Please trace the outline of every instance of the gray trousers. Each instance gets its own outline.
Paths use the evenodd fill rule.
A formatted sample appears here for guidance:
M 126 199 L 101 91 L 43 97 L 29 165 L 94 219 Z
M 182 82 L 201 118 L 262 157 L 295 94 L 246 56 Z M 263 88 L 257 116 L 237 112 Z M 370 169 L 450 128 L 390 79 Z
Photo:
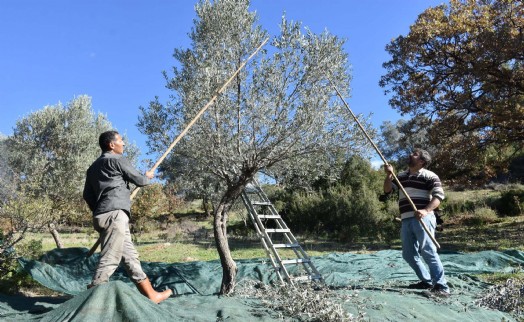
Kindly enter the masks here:
M 100 260 L 92 281 L 92 285 L 96 285 L 108 282 L 110 277 L 118 267 L 122 260 L 129 277 L 133 282 L 138 283 L 147 278 L 141 267 L 138 257 L 138 253 L 132 241 L 129 226 L 129 218 L 125 212 L 121 210 L 116 210 L 101 214 L 93 218 L 93 224 L 95 229 L 99 232 L 101 239 L 101 253 Z

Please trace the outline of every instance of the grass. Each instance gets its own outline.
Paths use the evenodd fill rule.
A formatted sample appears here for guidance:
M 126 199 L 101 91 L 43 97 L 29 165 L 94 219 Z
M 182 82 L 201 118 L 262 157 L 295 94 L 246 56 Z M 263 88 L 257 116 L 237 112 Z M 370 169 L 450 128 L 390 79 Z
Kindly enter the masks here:
M 174 262 L 207 261 L 219 259 L 218 254 L 214 246 L 180 242 L 171 243 L 167 242 L 168 243 L 161 243 L 141 244 L 137 246 L 138 251 L 140 255 L 140 259 L 144 261 L 174 263 Z
M 504 250 L 511 249 L 524 250 L 524 246 L 522 242 L 524 235 L 524 218 L 519 217 L 517 218 L 509 218 L 497 223 L 487 225 L 471 227 L 462 227 L 452 226 L 446 229 L 447 231 L 441 235 L 439 239 L 441 244 L 444 249 L 469 252 L 473 251 L 490 250 Z
M 219 258 L 212 236 L 210 238 L 196 241 L 191 239 L 186 238 L 181 240 L 165 241 L 154 237 L 155 233 L 150 233 L 139 237 L 135 244 L 140 255 L 140 259 L 144 261 L 173 263 L 174 262 L 205 261 L 218 260 Z M 263 258 L 268 257 L 259 239 L 229 238 L 230 250 L 234 259 L 242 259 Z M 333 252 L 343 252 L 352 250 L 352 248 L 342 244 L 330 243 L 319 241 L 305 240 L 301 245 L 311 257 Z M 79 232 L 77 233 L 61 233 L 61 239 L 66 247 L 84 247 L 89 248 L 97 241 L 94 235 L 90 236 L 85 232 Z M 56 244 L 49 233 L 29 233 L 21 246 L 32 240 L 42 240 L 42 251 L 45 252 L 56 248 Z M 292 255 L 291 251 L 285 251 L 281 253 L 283 257 Z M 362 250 L 361 246 L 356 250 Z
M 462 224 L 460 220 L 456 219 L 445 222 L 443 232 L 437 232 L 436 237 L 443 250 L 469 252 L 487 250 L 500 250 L 515 249 L 524 251 L 524 216 L 502 218 L 497 222 L 480 225 L 468 226 Z M 212 234 L 195 237 L 190 234 L 173 238 L 158 238 L 159 232 L 145 233 L 134 239 L 141 259 L 145 261 L 168 262 L 207 261 L 219 259 Z M 387 244 L 383 242 L 367 239 L 363 239 L 349 244 L 339 243 L 332 241 L 298 237 L 297 238 L 306 252 L 311 256 L 318 256 L 329 253 L 338 252 L 368 252 L 383 249 L 401 249 L 400 240 L 395 240 Z M 229 237 L 230 250 L 234 259 L 263 258 L 267 256 L 259 239 L 255 237 L 248 238 L 242 237 Z M 65 247 L 84 247 L 89 248 L 95 243 L 97 236 L 93 234 L 87 234 L 87 228 L 85 232 L 67 233 L 61 233 L 61 237 Z M 47 251 L 56 248 L 54 240 L 49 233 L 29 233 L 26 238 L 24 244 L 33 239 L 42 241 L 42 250 Z
M 437 232 L 436 237 L 443 250 L 468 252 L 486 250 L 500 250 L 513 249 L 524 250 L 524 216 L 508 217 L 497 217 L 496 213 L 485 205 L 501 194 L 499 190 L 485 190 L 474 191 L 449 191 L 444 206 L 445 220 L 443 232 Z M 187 209 L 175 215 L 176 222 L 159 230 L 152 231 L 133 236 L 142 260 L 147 261 L 174 262 L 219 260 L 215 247 L 212 229 L 212 218 L 204 216 L 198 208 L 198 201 L 188 205 Z M 334 252 L 366 252 L 384 249 L 401 249 L 400 240 L 396 239 L 387 243 L 379 240 L 361 239 L 351 243 L 339 243 L 335 241 L 317 239 L 310 236 L 296 236 L 304 249 L 312 257 Z M 263 258 L 267 256 L 258 238 L 250 228 L 244 226 L 242 212 L 233 212 L 228 223 L 231 227 L 229 239 L 230 250 L 234 259 Z M 90 248 L 98 238 L 98 234 L 90 226 L 74 230 L 70 229 L 60 233 L 65 247 L 83 247 Z M 46 233 L 29 233 L 25 239 L 26 243 L 33 239 L 42 241 L 42 250 L 46 251 L 56 248 L 55 243 L 50 234 Z M 400 223 L 396 226 L 400 229 Z
M 478 191 L 469 191 L 448 193 L 448 199 L 445 204 L 444 212 L 448 214 L 445 218 L 444 231 L 436 235 L 443 249 L 468 252 L 486 250 L 504 250 L 511 249 L 524 250 L 524 246 L 522 243 L 524 236 L 524 216 L 502 217 L 498 217 L 495 211 L 488 207 L 487 205 L 500 196 L 500 190 L 482 190 Z
M 481 278 L 486 281 L 493 284 L 498 284 L 507 280 L 511 278 L 514 279 L 524 282 L 524 270 L 521 268 L 517 268 L 514 272 L 510 273 L 504 273 L 484 274 L 480 275 Z
M 92 232 L 88 232 L 88 229 L 84 229 L 86 230 L 82 232 L 76 232 L 72 233 L 68 232 L 61 232 L 60 237 L 65 247 L 71 248 L 74 247 L 85 247 L 89 248 L 95 243 L 98 238 L 98 235 Z M 33 240 L 40 240 L 42 243 L 42 249 L 44 252 L 56 248 L 56 244 L 50 233 L 46 232 L 40 232 L 36 233 L 27 233 L 24 240 L 19 245 L 24 245 Z
M 488 250 L 500 250 L 515 249 L 524 251 L 524 216 L 508 217 L 497 217 L 496 213 L 486 205 L 500 194 L 500 190 L 487 190 L 449 192 L 443 208 L 446 215 L 443 231 L 437 232 L 436 237 L 443 250 L 469 252 Z M 220 259 L 215 247 L 212 229 L 212 218 L 204 216 L 198 208 L 198 202 L 193 202 L 186 210 L 175 215 L 176 221 L 168 226 L 138 235 L 132 235 L 142 261 L 173 263 L 174 262 L 207 261 Z M 399 238 L 388 242 L 365 238 L 349 243 L 339 243 L 335 241 L 318 239 L 310 236 L 296 236 L 304 250 L 311 256 L 318 256 L 335 252 L 370 252 L 383 249 L 402 249 Z M 229 246 L 234 259 L 268 258 L 260 241 L 252 229 L 242 223 L 246 220 L 240 212 L 234 212 L 230 215 Z M 70 229 L 60 233 L 64 247 L 83 247 L 90 248 L 98 238 L 98 234 L 90 226 L 78 229 Z M 26 236 L 24 243 L 28 243 L 32 240 L 41 240 L 43 252 L 53 249 L 57 246 L 49 233 L 31 233 Z M 284 253 L 281 257 L 294 256 Z M 397 223 L 398 231 L 401 223 Z

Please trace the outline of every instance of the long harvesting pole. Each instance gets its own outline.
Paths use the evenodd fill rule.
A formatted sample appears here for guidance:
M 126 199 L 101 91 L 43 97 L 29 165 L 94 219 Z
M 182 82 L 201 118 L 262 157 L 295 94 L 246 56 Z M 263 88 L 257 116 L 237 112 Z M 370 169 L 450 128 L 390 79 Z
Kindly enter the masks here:
M 328 77 L 329 82 L 331 83 L 337 94 L 344 104 L 347 109 L 362 131 L 375 150 L 379 155 L 386 166 L 390 165 L 385 158 L 371 138 L 366 131 L 343 97 L 331 79 Z M 398 179 L 396 175 L 392 171 L 393 178 L 397 183 L 399 187 L 406 197 L 415 212 L 418 210 L 416 206 Z M 428 235 L 438 250 L 440 247 L 439 243 L 436 240 L 434 236 L 430 232 L 428 228 L 421 218 L 418 219 L 424 230 Z
M 163 161 L 178 142 L 185 136 L 188 131 L 194 124 L 203 114 L 216 100 L 220 94 L 224 91 L 229 84 L 243 68 L 251 58 L 253 58 L 260 49 L 265 45 L 269 38 L 266 38 L 256 49 L 240 66 L 231 76 L 221 87 L 209 101 L 196 115 L 186 126 L 184 129 L 171 144 L 161 157 L 157 161 L 151 169 L 150 171 L 154 171 Z M 136 187 L 130 196 L 132 200 L 136 195 L 138 193 L 139 187 Z
M 242 70 L 249 60 L 251 60 L 262 47 L 266 44 L 269 39 L 269 37 L 264 40 L 248 58 L 242 62 L 240 66 L 231 76 L 220 88 L 204 107 L 196 114 L 194 118 L 190 121 L 179 135 L 175 139 L 166 150 L 149 171 L 155 171 L 175 146 L 186 134 L 189 130 L 194 124 L 203 114 L 216 100 L 220 94 L 224 91 L 229 84 L 238 74 Z M 86 256 L 89 257 L 96 251 L 102 240 L 99 238 L 92 247 Z M 136 187 L 130 195 L 130 198 L 132 201 L 139 191 L 140 187 Z

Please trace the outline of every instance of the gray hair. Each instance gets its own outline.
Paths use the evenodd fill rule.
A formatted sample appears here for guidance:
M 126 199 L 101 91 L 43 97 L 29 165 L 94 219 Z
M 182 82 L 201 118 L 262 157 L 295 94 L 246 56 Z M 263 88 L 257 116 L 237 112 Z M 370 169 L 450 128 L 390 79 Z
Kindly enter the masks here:
M 425 162 L 424 166 L 426 167 L 430 165 L 432 160 L 432 158 L 428 151 L 427 151 L 423 149 L 417 148 L 419 149 L 415 149 L 414 152 L 418 152 L 419 155 L 421 159 Z

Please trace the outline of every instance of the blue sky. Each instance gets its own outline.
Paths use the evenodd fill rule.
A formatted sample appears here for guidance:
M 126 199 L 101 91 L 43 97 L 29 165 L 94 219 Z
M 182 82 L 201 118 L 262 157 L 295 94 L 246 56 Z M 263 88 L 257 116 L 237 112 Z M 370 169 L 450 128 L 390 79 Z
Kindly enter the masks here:
M 163 103 L 169 96 L 161 71 L 170 69 L 175 63 L 172 54 L 174 48 L 186 48 L 190 45 L 188 35 L 193 25 L 195 1 L 185 0 L 74 0 L 0 0 L 0 112 L 0 134 L 12 135 L 16 120 L 48 105 L 68 102 L 76 96 L 85 94 L 92 97 L 94 111 L 105 114 L 115 127 L 138 145 L 144 155 L 147 151 L 145 144 L 146 138 L 136 127 L 140 106 L 145 106 L 157 95 Z M 406 35 L 419 14 L 429 7 L 446 2 L 441 0 L 252 0 L 251 9 L 258 12 L 260 24 L 273 35 L 277 34 L 279 22 L 284 11 L 289 19 L 300 21 L 314 32 L 319 33 L 326 29 L 337 36 L 348 40 L 345 46 L 352 68 L 352 95 L 346 99 L 355 113 L 372 114 L 371 120 L 377 129 L 385 120 L 395 121 L 401 117 L 387 105 L 388 98 L 378 84 L 380 77 L 385 73 L 381 64 L 390 58 L 385 50 L 386 44 L 399 35 Z

